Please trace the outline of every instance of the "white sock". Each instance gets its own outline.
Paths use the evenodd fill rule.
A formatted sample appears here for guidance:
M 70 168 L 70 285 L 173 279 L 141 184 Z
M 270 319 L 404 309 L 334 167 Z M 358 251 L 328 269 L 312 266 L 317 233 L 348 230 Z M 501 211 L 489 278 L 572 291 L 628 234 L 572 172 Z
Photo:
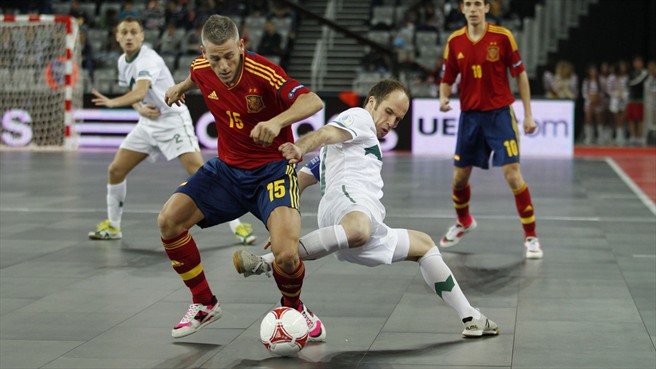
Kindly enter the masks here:
M 620 127 L 616 128 L 616 136 L 615 138 L 616 144 L 620 145 L 624 145 L 625 141 L 625 132 L 623 128 L 618 128 Z
M 591 144 L 593 141 L 593 136 L 594 136 L 593 132 L 594 127 L 591 125 L 585 125 L 584 128 L 584 143 L 587 145 Z
M 272 265 L 275 259 L 273 253 L 268 253 L 264 255 L 262 255 L 262 257 L 263 261 L 267 264 Z
M 299 257 L 303 260 L 311 260 L 320 258 L 342 249 L 349 249 L 348 240 L 344 228 L 340 225 L 335 225 L 318 229 L 300 238 L 299 245 Z
M 127 189 L 126 180 L 118 184 L 107 184 L 107 212 L 110 223 L 113 227 L 120 228 L 123 211 L 123 207 L 126 196 Z
M 423 278 L 432 290 L 437 294 L 450 306 L 456 311 L 461 319 L 472 316 L 476 319 L 480 319 L 480 312 L 471 306 L 461 290 L 451 271 L 444 261 L 437 247 L 433 246 L 423 257 L 418 260 Z
M 344 228 L 340 225 L 321 228 L 301 237 L 299 244 L 299 257 L 303 260 L 311 260 L 318 259 L 341 249 L 348 249 L 348 240 Z M 272 253 L 268 253 L 261 256 L 265 263 L 272 265 L 274 261 L 274 257 Z
M 232 233 L 236 233 L 236 230 L 237 226 L 241 225 L 241 221 L 238 219 L 236 219 L 229 222 L 229 226 L 232 232 Z

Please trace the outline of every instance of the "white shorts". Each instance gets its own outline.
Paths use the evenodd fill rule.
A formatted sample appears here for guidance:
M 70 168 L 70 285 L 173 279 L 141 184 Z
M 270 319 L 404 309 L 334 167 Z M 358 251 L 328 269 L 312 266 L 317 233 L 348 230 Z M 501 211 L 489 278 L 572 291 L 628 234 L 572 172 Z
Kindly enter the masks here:
M 361 204 L 356 204 L 346 201 L 342 201 L 338 198 L 333 198 L 331 202 L 326 202 L 323 208 L 320 204 L 318 219 L 319 227 L 325 227 L 339 224 L 344 216 L 353 211 L 360 211 L 367 215 L 371 220 L 371 233 L 370 240 L 365 244 L 359 247 L 340 250 L 334 253 L 339 260 L 372 267 L 383 264 L 390 264 L 394 262 L 405 260 L 409 252 L 409 237 L 407 229 L 392 229 L 383 223 L 384 215 L 372 216 L 377 212 L 373 212 L 367 207 Z
M 612 97 L 610 101 L 609 108 L 609 110 L 613 113 L 617 113 L 626 110 L 626 108 L 628 101 L 629 100 Z
M 628 93 L 625 89 L 620 91 L 617 91 L 612 94 L 610 100 L 609 106 L 609 110 L 613 113 L 621 112 L 625 110 L 628 103 Z
M 122 143 L 120 148 L 142 153 L 150 155 L 150 160 L 155 161 L 160 151 L 168 161 L 178 157 L 184 153 L 200 151 L 198 140 L 195 134 L 191 118 L 188 112 L 183 113 L 174 113 L 162 115 L 156 120 L 151 120 L 144 117 L 140 117 L 139 122 Z

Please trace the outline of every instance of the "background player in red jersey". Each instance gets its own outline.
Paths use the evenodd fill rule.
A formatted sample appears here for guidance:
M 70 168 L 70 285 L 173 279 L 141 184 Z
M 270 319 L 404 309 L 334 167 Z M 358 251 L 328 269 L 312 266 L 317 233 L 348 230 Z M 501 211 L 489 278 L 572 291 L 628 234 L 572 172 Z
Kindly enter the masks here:
M 449 103 L 449 93 L 457 75 L 461 74 L 460 91 L 461 112 L 454 160 L 453 197 L 457 218 L 456 224 L 450 228 L 440 242 L 443 247 L 454 246 L 467 233 L 476 227 L 476 222 L 469 212 L 470 191 L 469 180 L 473 166 L 488 170 L 490 154 L 493 153 L 493 165 L 502 167 L 505 178 L 515 197 L 516 205 L 525 234 L 526 258 L 539 260 L 544 255 L 536 235 L 534 212 L 530 194 L 520 170 L 519 157 L 519 137 L 515 115 L 511 105 L 515 101 L 509 86 L 507 71 L 516 79 L 525 114 L 523 122 L 525 134 L 535 132 L 536 125 L 531 112 L 529 82 L 514 37 L 509 30 L 486 22 L 486 15 L 490 9 L 489 0 L 460 0 L 460 8 L 466 19 L 467 25 L 453 33 L 449 38 L 444 52 L 443 75 L 440 85 L 440 110 L 444 112 L 451 110 Z
M 188 230 L 196 224 L 204 228 L 225 222 L 250 212 L 262 221 L 270 232 L 271 247 L 275 257 L 273 275 L 282 294 L 282 304 L 299 310 L 308 322 L 311 341 L 325 340 L 325 330 L 320 320 L 300 302 L 300 295 L 304 274 L 304 266 L 298 255 L 298 243 L 300 236 L 300 225 L 298 183 L 294 165 L 289 165 L 277 149 L 284 142 L 294 142 L 290 124 L 308 117 L 321 110 L 323 104 L 320 98 L 297 81 L 288 77 L 282 69 L 259 55 L 245 51 L 243 41 L 234 22 L 228 17 L 213 15 L 205 22 L 202 32 L 202 55 L 192 63 L 190 74 L 184 81 L 166 91 L 165 100 L 169 105 L 184 103 L 184 92 L 199 88 L 210 111 L 214 116 L 218 133 L 218 157 L 211 159 L 186 182 L 180 185 L 161 210 L 158 220 L 162 242 L 175 271 L 179 274 L 192 293 L 193 301 L 187 313 L 172 331 L 173 337 L 183 337 L 220 318 L 222 314 L 220 306 L 205 277 L 198 249 Z

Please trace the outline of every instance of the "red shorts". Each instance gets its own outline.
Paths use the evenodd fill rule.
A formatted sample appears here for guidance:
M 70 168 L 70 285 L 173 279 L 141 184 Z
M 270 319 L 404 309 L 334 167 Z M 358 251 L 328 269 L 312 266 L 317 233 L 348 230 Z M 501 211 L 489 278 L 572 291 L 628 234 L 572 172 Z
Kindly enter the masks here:
M 642 122 L 643 120 L 643 103 L 631 102 L 630 101 L 627 105 L 626 110 L 626 120 L 629 121 Z

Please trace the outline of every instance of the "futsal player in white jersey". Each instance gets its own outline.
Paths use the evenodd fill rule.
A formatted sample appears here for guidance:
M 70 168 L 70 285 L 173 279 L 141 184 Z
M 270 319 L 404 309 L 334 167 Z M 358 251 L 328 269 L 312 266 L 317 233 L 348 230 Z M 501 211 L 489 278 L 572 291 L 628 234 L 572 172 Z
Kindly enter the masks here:
M 301 237 L 299 244 L 299 256 L 304 260 L 316 259 L 333 253 L 341 260 L 368 266 L 373 266 L 409 260 L 418 262 L 422 274 L 429 287 L 457 312 L 464 325 L 463 336 L 497 335 L 499 331 L 497 325 L 470 305 L 430 236 L 422 232 L 405 229 L 393 229 L 384 224 L 385 208 L 381 202 L 383 183 L 381 172 L 383 162 L 379 140 L 399 124 L 409 108 L 409 94 L 402 83 L 392 80 L 383 80 L 372 87 L 362 108 L 352 108 L 343 112 L 323 127 L 300 138 L 295 144 L 285 143 L 278 148 L 291 164 L 302 161 L 303 155 L 320 147 L 320 172 L 319 179 L 323 195 L 319 205 L 318 216 L 319 229 Z M 267 273 L 271 270 L 272 253 L 260 257 L 243 250 L 234 252 L 233 261 L 238 272 L 245 276 Z
M 147 45 L 143 45 L 144 37 L 143 27 L 139 18 L 127 17 L 118 24 L 116 38 L 124 53 L 118 58 L 118 77 L 120 86 L 129 88 L 129 93 L 110 99 L 94 89 L 92 102 L 97 106 L 114 107 L 131 106 L 138 111 L 140 116 L 137 124 L 124 140 L 108 168 L 107 205 L 108 219 L 98 224 L 95 231 L 89 233 L 90 239 L 103 240 L 115 240 L 122 238 L 121 221 L 127 189 L 126 178 L 129 172 L 149 156 L 153 162 L 160 152 L 168 161 L 178 157 L 190 176 L 204 164 L 189 112 L 185 104 L 169 106 L 163 101 L 167 89 L 175 84 L 171 74 L 162 58 Z M 249 224 L 242 223 L 237 219 L 230 222 L 230 227 L 242 244 L 252 244 L 256 239 Z

